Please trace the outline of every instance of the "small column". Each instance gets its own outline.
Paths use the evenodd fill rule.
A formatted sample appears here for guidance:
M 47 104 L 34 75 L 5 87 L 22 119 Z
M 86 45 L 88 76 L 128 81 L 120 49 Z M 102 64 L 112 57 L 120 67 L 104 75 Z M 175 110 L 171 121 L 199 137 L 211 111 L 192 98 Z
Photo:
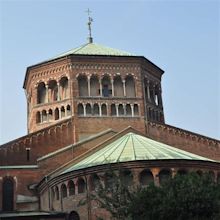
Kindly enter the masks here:
M 150 83 L 148 79 L 147 84 L 147 96 L 149 102 L 150 100 Z
M 90 76 L 88 76 L 88 94 L 89 98 L 91 94 L 90 81 Z
M 98 103 L 99 107 L 99 116 L 101 117 L 102 116 L 101 105 L 102 104 Z
M 134 116 L 134 106 L 135 105 L 131 104 L 131 114 L 133 118 Z
M 123 86 L 124 97 L 126 97 L 126 89 L 125 80 L 122 80 Z
M 112 97 L 114 97 L 114 80 L 112 78 L 111 82 L 112 90 Z
M 43 121 L 43 116 L 41 111 L 40 113 L 40 123 L 44 122 Z
M 49 122 L 49 111 L 46 111 L 47 117 L 47 122 Z
M 83 102 L 83 115 L 86 116 L 86 106 Z
M 57 100 L 60 101 L 60 83 L 58 82 L 57 81 L 58 92 L 57 96 L 58 94 Z
M 50 102 L 49 101 L 49 89 L 47 88 L 49 88 L 48 84 L 45 85 L 46 89 L 46 103 Z
M 61 109 L 59 108 L 58 107 L 59 115 L 59 119 L 63 118 L 62 117 L 61 113 Z
M 118 109 L 118 104 L 115 104 L 116 108 L 116 115 L 118 118 L 119 114 Z
M 99 82 L 100 86 L 100 95 L 102 98 L 102 80 L 100 78 Z

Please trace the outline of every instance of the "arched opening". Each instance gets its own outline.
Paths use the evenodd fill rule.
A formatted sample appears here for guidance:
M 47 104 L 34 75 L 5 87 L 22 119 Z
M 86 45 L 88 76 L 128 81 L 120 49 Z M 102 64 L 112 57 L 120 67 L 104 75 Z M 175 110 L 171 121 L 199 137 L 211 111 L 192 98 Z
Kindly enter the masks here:
M 43 110 L 42 113 L 42 122 L 46 122 L 47 120 L 47 114 L 46 110 Z
M 88 84 L 87 77 L 84 75 L 80 75 L 78 78 L 78 82 L 79 96 L 88 96 Z
M 36 123 L 41 123 L 41 116 L 40 112 L 37 112 L 36 115 Z
M 116 105 L 115 104 L 111 104 L 111 114 L 112 116 L 116 116 Z
M 96 102 L 93 106 L 93 114 L 97 116 L 99 116 L 100 112 L 99 114 L 99 106 Z
M 102 94 L 104 97 L 108 97 L 112 96 L 112 92 L 111 85 L 110 77 L 106 75 L 102 78 Z
M 218 173 L 217 178 L 217 183 L 220 184 L 220 173 Z
M 59 200 L 59 189 L 57 185 L 55 188 L 55 196 L 56 200 Z
M 80 178 L 79 177 L 78 184 L 78 193 L 81 194 L 79 193 L 84 193 L 86 188 L 86 187 L 84 179 Z
M 67 109 L 66 107 L 67 111 L 67 116 L 70 116 L 71 114 L 71 109 L 70 105 L 67 105 Z
M 68 183 L 68 188 L 70 197 L 71 195 L 75 195 L 75 185 L 73 181 L 71 179 Z
M 84 114 L 84 108 L 82 103 L 79 103 L 77 107 L 77 111 L 79 116 L 83 116 Z
M 149 185 L 150 183 L 154 183 L 154 178 L 152 172 L 149 170 L 144 170 L 140 173 L 139 178 L 140 184 L 146 186 L 144 185 Z
M 138 104 L 134 104 L 134 116 L 139 116 L 139 111 Z
M 106 104 L 102 104 L 101 106 L 101 110 L 102 116 L 107 116 L 107 108 Z
M 100 94 L 100 90 L 99 92 L 100 88 L 99 81 L 97 76 L 93 75 L 92 75 L 90 79 L 90 96 L 99 96 Z
M 48 113 L 48 117 L 49 121 L 52 121 L 53 119 L 53 113 L 52 109 L 49 109 Z
M 169 170 L 161 170 L 159 174 L 159 180 L 160 184 L 162 184 L 169 180 L 171 177 L 171 171 Z
M 90 190 L 93 191 L 99 188 L 100 184 L 100 179 L 97 174 L 95 174 L 91 176 L 90 179 Z
M 60 81 L 61 91 L 61 99 L 64 99 L 68 97 L 68 78 L 66 77 L 62 77 Z
M 92 113 L 92 109 L 90 104 L 88 102 L 86 105 L 86 115 L 91 115 Z
M 127 76 L 125 80 L 126 92 L 126 97 L 134 97 L 136 96 L 135 91 L 135 84 L 133 76 L 129 75 L 130 76 Z
M 119 104 L 118 107 L 118 112 L 119 116 L 124 116 L 124 108 L 122 104 Z
M 78 213 L 74 211 L 72 211 L 69 215 L 68 220 L 80 220 L 80 217 Z
M 114 96 L 119 97 L 123 97 L 124 95 L 123 89 L 123 85 L 122 80 L 120 76 L 116 76 L 114 79 Z
M 151 102 L 155 104 L 154 90 L 154 87 L 152 83 L 150 83 L 149 86 L 150 94 L 150 98 Z
M 61 192 L 62 198 L 66 198 L 67 196 L 67 188 L 65 184 L 62 184 L 61 187 Z
M 64 118 L 65 116 L 65 109 L 63 105 L 61 108 L 61 118 Z
M 45 84 L 46 83 L 42 82 L 38 84 L 37 91 L 37 104 L 45 103 L 46 101 L 46 89 Z
M 53 202 L 55 199 L 55 192 L 53 188 L 51 190 L 51 196 Z
M 129 170 L 124 170 L 123 172 L 122 170 L 122 174 L 121 172 L 123 183 L 127 186 L 131 186 L 133 183 L 133 176 L 131 171 Z
M 57 101 L 58 99 L 58 86 L 56 81 L 55 80 L 51 80 L 51 82 L 50 80 L 48 85 L 49 91 L 50 96 L 49 94 L 49 100 L 52 101 Z
M 58 120 L 59 118 L 59 110 L 60 109 L 56 108 L 54 113 L 55 115 L 55 120 Z
M 13 211 L 14 209 L 14 180 L 13 182 L 12 178 L 4 178 L 3 181 L 2 188 L 3 186 L 2 193 L 2 210 L 5 211 Z
M 186 175 L 188 173 L 187 170 L 183 169 L 179 169 L 177 172 L 178 175 Z
M 132 114 L 131 105 L 130 104 L 126 104 L 126 114 L 127 116 L 131 116 Z

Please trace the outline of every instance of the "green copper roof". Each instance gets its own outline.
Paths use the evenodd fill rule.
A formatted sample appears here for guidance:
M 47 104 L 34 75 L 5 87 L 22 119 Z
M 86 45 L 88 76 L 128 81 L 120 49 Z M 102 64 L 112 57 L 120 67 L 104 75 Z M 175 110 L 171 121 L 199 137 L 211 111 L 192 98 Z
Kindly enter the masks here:
M 93 154 L 84 159 L 62 172 L 65 173 L 72 171 L 90 167 L 100 165 L 112 163 L 132 161 L 143 160 L 160 160 L 175 159 L 195 160 L 212 161 L 210 159 L 178 149 L 162 143 L 153 140 L 137 134 L 131 132 L 118 139 L 112 143 L 99 150 Z
M 103 46 L 98 44 L 92 43 L 88 43 L 81 46 L 68 51 L 57 56 L 52 58 L 52 59 L 50 60 L 55 59 L 69 55 L 97 55 L 114 56 L 136 56 L 132 54 L 127 52 L 116 49 L 111 48 Z

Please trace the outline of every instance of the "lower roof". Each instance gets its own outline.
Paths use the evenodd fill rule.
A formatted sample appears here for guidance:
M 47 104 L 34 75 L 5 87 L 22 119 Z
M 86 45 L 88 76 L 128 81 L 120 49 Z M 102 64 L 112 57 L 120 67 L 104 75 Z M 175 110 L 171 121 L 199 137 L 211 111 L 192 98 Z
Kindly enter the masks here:
M 157 141 L 151 139 L 141 135 L 131 132 L 129 132 L 106 146 L 89 155 L 80 161 L 70 166 L 62 172 L 62 174 L 77 170 L 91 167 L 101 165 L 115 163 L 146 160 L 150 161 L 159 160 L 184 160 L 207 161 L 214 162 L 214 161 L 204 157 L 185 151 Z

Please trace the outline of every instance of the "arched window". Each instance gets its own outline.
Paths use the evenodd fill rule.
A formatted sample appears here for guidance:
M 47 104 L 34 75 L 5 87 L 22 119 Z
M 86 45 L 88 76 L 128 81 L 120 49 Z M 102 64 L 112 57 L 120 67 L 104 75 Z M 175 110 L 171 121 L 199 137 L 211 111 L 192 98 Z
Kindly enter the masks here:
M 116 76 L 114 79 L 114 96 L 119 97 L 123 97 L 124 95 L 123 89 L 123 85 L 122 80 L 120 76 Z
M 98 189 L 100 185 L 100 179 L 97 174 L 95 174 L 91 176 L 90 179 L 90 190 L 93 191 L 96 189 Z
M 99 106 L 96 102 L 93 106 L 93 114 L 97 116 L 100 114 L 99 111 Z
M 68 183 L 68 188 L 70 197 L 71 195 L 75 195 L 75 185 L 73 181 L 71 179 Z
M 133 176 L 130 170 L 124 170 L 123 172 L 122 170 L 121 176 L 122 174 L 122 179 L 125 185 L 130 186 L 133 184 Z
M 134 116 L 139 116 L 139 109 L 137 104 L 134 104 Z
M 124 108 L 122 104 L 119 104 L 118 107 L 118 112 L 119 116 L 123 116 L 124 114 Z
M 116 105 L 115 104 L 111 104 L 111 114 L 112 116 L 116 116 Z
M 48 85 L 49 91 L 50 96 L 49 94 L 49 100 L 52 101 L 57 101 L 58 99 L 58 89 L 57 82 L 55 80 L 51 80 L 51 82 L 50 80 Z
M 55 188 L 55 194 L 56 200 L 59 200 L 59 189 L 57 185 Z
M 74 211 L 72 211 L 69 215 L 68 220 L 80 220 L 80 217 L 78 213 Z
M 149 86 L 150 94 L 150 98 L 151 102 L 155 104 L 154 90 L 154 87 L 152 83 L 150 83 Z
M 65 116 L 65 109 L 63 105 L 61 108 L 61 118 L 64 118 Z
M 40 112 L 37 112 L 36 115 L 36 123 L 41 123 L 41 116 Z
M 77 111 L 79 116 L 83 116 L 84 114 L 84 108 L 82 103 L 79 103 L 77 107 Z
M 90 96 L 99 96 L 100 94 L 100 87 L 98 77 L 94 75 L 92 75 L 90 79 Z
M 140 174 L 139 178 L 141 186 L 142 185 L 149 185 L 149 184 L 154 182 L 154 178 L 152 172 L 149 170 L 143 170 Z
M 131 106 L 130 104 L 126 104 L 126 114 L 127 116 L 131 116 L 132 115 Z
M 102 116 L 107 116 L 107 108 L 106 104 L 102 104 L 101 106 L 101 110 Z
M 127 76 L 125 80 L 126 92 L 126 96 L 129 97 L 134 97 L 136 96 L 135 91 L 135 85 L 134 81 L 133 76 L 129 75 L 130 76 Z
M 43 110 L 42 113 L 42 122 L 46 122 L 47 120 L 47 114 L 46 110 Z
M 52 121 L 53 119 L 53 113 L 52 109 L 49 109 L 48 113 L 48 117 L 49 121 Z
M 71 114 L 71 106 L 69 105 L 68 104 L 66 110 L 67 108 L 67 116 L 70 116 Z
M 62 198 L 68 197 L 67 196 L 67 188 L 65 184 L 62 184 L 61 187 L 61 192 Z
M 92 109 L 90 104 L 88 102 L 86 105 L 86 115 L 91 115 L 92 113 Z
M 85 181 L 81 178 L 79 178 L 78 181 L 78 193 L 84 193 L 86 188 Z
M 78 82 L 79 96 L 88 96 L 88 84 L 87 77 L 84 75 L 80 75 L 78 78 Z
M 54 114 L 55 112 L 55 120 L 58 120 L 59 118 L 59 110 L 60 109 L 56 108 Z
M 3 179 L 3 183 L 2 187 L 3 185 L 2 196 L 2 210 L 5 211 L 13 211 L 14 209 L 14 180 L 13 182 L 12 178 L 5 178 Z
M 62 77 L 60 81 L 61 91 L 61 99 L 64 99 L 68 97 L 68 78 L 66 77 Z
M 159 180 L 160 184 L 163 184 L 164 183 L 171 178 L 171 171 L 169 170 L 161 170 L 159 174 Z
M 46 90 L 45 83 L 42 82 L 38 84 L 37 91 L 37 102 L 38 104 L 45 103 L 46 101 Z
M 112 96 L 111 82 L 109 76 L 105 75 L 102 79 L 102 94 L 104 97 L 108 97 Z

